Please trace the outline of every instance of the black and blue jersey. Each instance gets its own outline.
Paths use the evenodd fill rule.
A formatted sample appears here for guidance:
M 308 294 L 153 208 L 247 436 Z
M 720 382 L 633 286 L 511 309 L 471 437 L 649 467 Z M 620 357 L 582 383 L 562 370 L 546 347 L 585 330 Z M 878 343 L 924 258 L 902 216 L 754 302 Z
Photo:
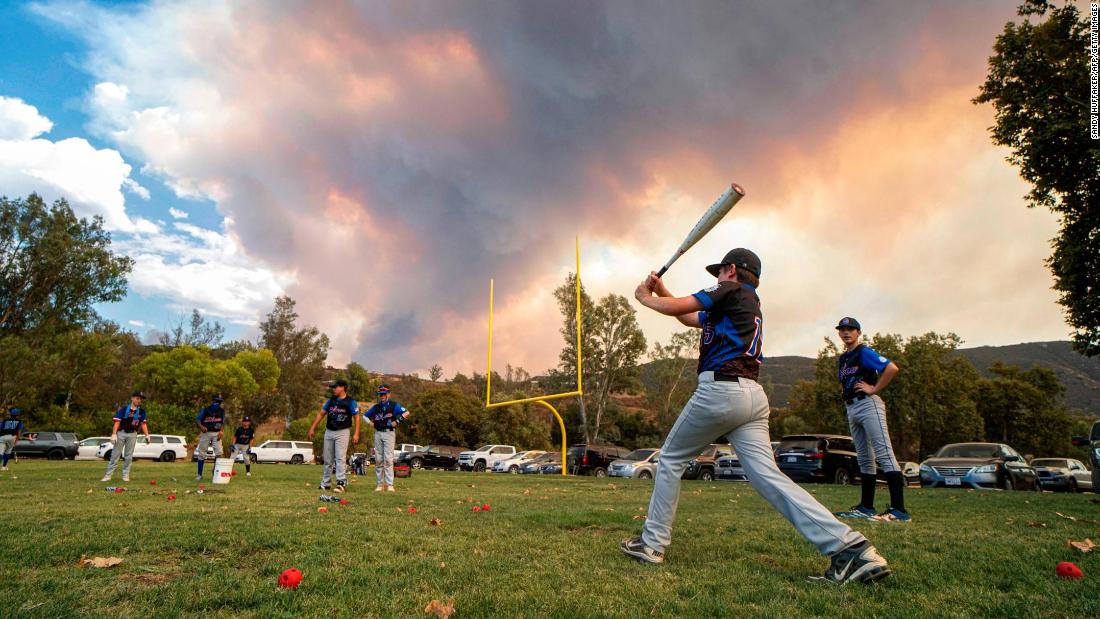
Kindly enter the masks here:
M 200 410 L 196 418 L 196 422 L 205 427 L 207 432 L 221 432 L 225 419 L 225 411 L 220 405 L 215 403 Z
M 392 429 L 403 420 L 403 415 L 408 411 L 404 406 L 391 400 L 384 402 L 380 402 L 372 406 L 363 416 L 372 423 L 376 431 L 383 431 Z
M 118 409 L 113 419 L 119 422 L 119 431 L 126 432 L 137 432 L 141 430 L 141 425 L 147 421 L 147 415 L 145 410 L 142 406 L 134 409 L 129 404 Z
M 350 428 L 354 418 L 358 413 L 357 401 L 348 397 L 342 398 L 331 397 L 324 405 L 323 409 L 326 415 L 326 428 L 329 430 L 341 430 Z
M 693 295 L 703 306 L 704 310 L 699 313 L 699 320 L 702 327 L 698 372 L 712 371 L 717 373 L 748 378 L 754 380 L 758 379 L 762 350 L 763 324 L 759 298 L 753 286 L 732 281 L 722 281 L 716 285 L 698 292 Z
M 240 445 L 249 445 L 253 440 L 255 432 L 255 427 L 244 428 L 242 425 L 236 428 L 234 435 L 234 443 Z
M 890 360 L 867 346 L 861 344 L 850 350 L 841 354 L 838 359 L 838 378 L 843 390 L 843 399 L 849 400 L 862 394 L 854 388 L 856 384 L 862 381 L 872 386 L 876 384 L 881 372 L 889 365 Z
M 8 418 L 1 422 L 0 423 L 0 436 L 6 436 L 10 435 L 15 436 L 19 434 L 24 427 L 23 422 L 18 419 L 12 418 Z

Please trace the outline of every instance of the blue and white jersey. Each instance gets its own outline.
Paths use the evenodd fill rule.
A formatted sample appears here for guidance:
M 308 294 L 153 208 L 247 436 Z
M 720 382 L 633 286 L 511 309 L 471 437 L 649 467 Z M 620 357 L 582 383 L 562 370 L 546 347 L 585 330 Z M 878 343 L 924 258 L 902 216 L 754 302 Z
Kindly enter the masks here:
M 139 432 L 141 429 L 141 425 L 147 421 L 147 415 L 144 407 L 139 407 L 135 409 L 129 404 L 120 408 L 113 417 L 114 420 L 119 421 L 119 431 L 126 432 Z
M 855 389 L 855 385 L 861 381 L 865 382 L 870 385 L 875 385 L 882 371 L 890 364 L 890 360 L 867 346 L 861 344 L 851 350 L 843 353 L 838 357 L 838 378 L 843 390 L 843 397 L 846 401 L 862 394 Z
M 200 410 L 196 418 L 196 422 L 204 426 L 207 432 L 217 432 L 221 431 L 225 420 L 225 411 L 219 404 L 213 404 Z
M 398 403 L 391 400 L 379 403 L 372 406 L 364 415 L 367 420 L 373 423 L 375 430 L 382 431 L 392 429 L 403 420 L 403 415 L 408 411 L 405 407 Z
M 332 397 L 324 404 L 323 409 L 326 415 L 326 428 L 329 430 L 341 430 L 351 428 L 353 419 L 358 413 L 357 401 L 349 397 L 342 398 Z
M 751 285 L 730 281 L 724 281 L 692 295 L 702 303 L 704 309 L 698 316 L 702 327 L 698 372 L 710 371 L 757 380 L 762 356 L 763 323 L 759 297 Z
M 14 436 L 20 433 L 24 426 L 22 421 L 13 417 L 9 417 L 0 423 L 0 436 L 7 436 L 9 435 Z

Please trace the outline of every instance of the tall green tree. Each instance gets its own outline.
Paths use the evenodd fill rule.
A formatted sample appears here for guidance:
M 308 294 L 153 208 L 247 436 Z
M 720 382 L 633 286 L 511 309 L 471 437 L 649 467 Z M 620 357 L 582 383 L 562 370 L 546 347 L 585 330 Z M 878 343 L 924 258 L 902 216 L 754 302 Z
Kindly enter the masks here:
M 1011 148 L 1008 161 L 1019 168 L 1021 176 L 1033 186 L 1027 197 L 1028 206 L 1048 208 L 1060 218 L 1060 233 L 1052 240 L 1053 252 L 1047 261 L 1073 334 L 1075 349 L 1089 356 L 1100 355 L 1100 243 L 1100 148 L 1090 136 L 1089 115 L 1089 23 L 1072 1 L 1059 6 L 1047 0 L 1027 0 L 1016 11 L 1024 20 L 1007 23 L 995 43 L 987 78 L 974 102 L 992 104 L 996 112 L 996 124 L 990 129 L 994 143 Z
M 571 389 L 576 385 L 578 352 L 577 347 L 577 309 L 576 274 L 570 273 L 563 284 L 555 289 L 554 296 L 563 317 L 563 323 L 560 332 L 564 340 L 564 345 L 559 355 L 559 367 L 551 373 L 551 381 L 556 388 Z M 594 370 L 596 361 L 594 336 L 596 316 L 594 303 L 581 282 L 580 286 L 581 356 L 582 377 L 586 382 Z M 585 398 L 578 398 L 578 411 L 585 442 L 591 442 L 591 432 L 589 426 Z
M 316 326 L 298 327 L 294 300 L 287 296 L 281 296 L 275 299 L 274 307 L 260 324 L 260 346 L 273 352 L 280 370 L 278 392 L 284 401 L 284 421 L 288 428 L 293 419 L 309 414 L 318 409 L 323 393 L 322 381 L 330 340 Z
M 650 407 L 657 412 L 657 421 L 665 430 L 669 428 L 694 388 L 694 370 L 697 363 L 697 354 L 699 338 L 699 330 L 689 329 L 672 335 L 667 345 L 655 342 L 650 353 L 651 363 L 648 371 L 642 380 Z
M 402 431 L 408 432 L 409 437 L 423 444 L 438 444 L 468 446 L 479 440 L 481 418 L 484 413 L 483 404 L 476 397 L 466 394 L 453 386 L 425 391 L 415 398 L 408 407 L 413 413 L 406 424 L 402 424 Z
M 998 363 L 989 368 L 994 377 L 979 381 L 975 396 L 978 411 L 984 420 L 986 441 L 1006 443 L 1024 453 L 1039 456 L 1057 456 L 1071 453 L 1070 439 L 1075 423 L 1061 401 L 1065 388 L 1051 369 L 1037 366 L 1027 370 Z
M 76 216 L 65 200 L 58 200 L 48 207 L 36 193 L 23 199 L 0 198 L 0 335 L 17 334 L 43 328 L 62 330 L 72 326 L 86 326 L 98 321 L 95 304 L 122 300 L 126 292 L 126 276 L 132 268 L 133 259 L 113 254 L 110 249 L 110 234 L 104 230 L 102 217 L 95 217 L 90 221 Z

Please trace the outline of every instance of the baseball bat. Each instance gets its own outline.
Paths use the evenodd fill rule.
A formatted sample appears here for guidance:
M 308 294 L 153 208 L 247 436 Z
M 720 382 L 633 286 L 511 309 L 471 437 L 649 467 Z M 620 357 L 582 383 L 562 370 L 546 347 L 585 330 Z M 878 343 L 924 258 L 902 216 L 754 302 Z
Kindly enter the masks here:
M 657 277 L 661 277 L 677 259 L 685 253 L 709 232 L 733 207 L 745 194 L 744 190 L 736 183 L 732 183 L 728 189 L 711 205 L 688 234 L 674 254 L 657 273 Z

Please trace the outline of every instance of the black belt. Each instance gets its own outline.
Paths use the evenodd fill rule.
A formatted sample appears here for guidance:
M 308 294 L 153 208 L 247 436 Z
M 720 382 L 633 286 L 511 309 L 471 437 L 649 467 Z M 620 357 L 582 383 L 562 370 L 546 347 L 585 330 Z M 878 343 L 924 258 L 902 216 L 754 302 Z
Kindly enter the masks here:
M 719 382 L 738 382 L 740 376 L 729 374 L 714 372 L 714 381 Z
M 870 397 L 865 394 L 861 394 L 852 398 L 844 400 L 846 405 L 852 405 L 857 401 L 862 400 L 868 397 Z
M 374 431 L 379 432 L 392 432 L 395 430 L 391 428 L 389 429 L 377 429 Z

